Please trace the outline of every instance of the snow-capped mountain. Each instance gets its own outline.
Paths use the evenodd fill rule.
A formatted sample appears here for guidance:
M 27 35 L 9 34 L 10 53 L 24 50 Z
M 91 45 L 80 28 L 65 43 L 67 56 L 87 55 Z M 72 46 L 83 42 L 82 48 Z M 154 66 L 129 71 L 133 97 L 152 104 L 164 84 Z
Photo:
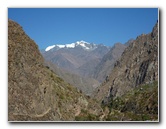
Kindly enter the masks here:
M 91 43 L 81 40 L 82 41 L 77 41 L 70 44 L 55 44 L 51 46 L 49 46 L 43 51 L 41 51 L 42 54 L 45 59 L 46 60 L 51 62 L 61 68 L 82 76 L 89 74 L 93 71 L 94 67 L 99 63 L 102 58 L 110 49 L 110 47 L 101 44 L 97 44 Z
M 87 50 L 91 51 L 97 48 L 98 45 L 97 45 L 93 43 L 89 43 L 85 41 L 81 40 L 82 41 L 78 41 L 74 43 L 61 45 L 57 44 L 55 45 L 49 46 L 44 50 L 47 51 L 53 50 L 53 48 L 57 48 L 55 49 L 58 50 L 62 48 L 70 48 L 81 47 L 85 50 Z

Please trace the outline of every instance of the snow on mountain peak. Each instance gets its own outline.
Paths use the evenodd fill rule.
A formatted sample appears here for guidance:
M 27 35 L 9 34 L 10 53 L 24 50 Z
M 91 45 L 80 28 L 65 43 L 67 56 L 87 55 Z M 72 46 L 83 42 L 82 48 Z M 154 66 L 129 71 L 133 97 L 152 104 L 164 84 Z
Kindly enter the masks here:
M 78 46 L 81 46 L 83 49 L 88 50 L 93 50 L 97 48 L 97 45 L 96 44 L 92 44 L 82 40 L 81 41 L 77 41 L 74 43 L 61 45 L 57 44 L 55 45 L 49 46 L 44 50 L 47 51 L 48 51 L 54 48 L 55 46 L 57 49 L 66 48 L 74 48 Z
M 54 48 L 56 46 L 54 45 L 50 46 L 48 46 L 45 50 L 45 51 L 49 51 L 49 50 Z
M 89 49 L 90 49 L 87 45 L 91 44 L 85 41 L 81 40 L 82 41 L 77 41 L 75 45 L 78 46 L 79 46 L 79 45 L 88 50 Z
M 77 41 L 76 44 L 91 44 L 85 41 L 81 40 L 82 41 Z
M 64 48 L 66 46 L 64 45 L 55 45 L 58 46 L 60 48 Z
M 75 43 L 70 43 L 72 44 L 66 44 L 65 46 L 68 48 L 74 48 L 75 47 Z

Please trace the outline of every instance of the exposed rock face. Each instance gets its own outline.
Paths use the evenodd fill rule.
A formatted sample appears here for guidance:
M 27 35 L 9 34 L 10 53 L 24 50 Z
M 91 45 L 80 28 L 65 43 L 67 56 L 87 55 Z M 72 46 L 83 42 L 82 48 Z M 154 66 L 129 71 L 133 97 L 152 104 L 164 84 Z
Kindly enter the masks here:
M 97 65 L 93 74 L 94 78 L 98 80 L 99 82 L 103 82 L 106 77 L 110 74 L 114 66 L 114 63 L 117 62 L 115 61 L 119 59 L 124 50 L 125 50 L 126 46 L 120 43 L 116 43 L 110 50 L 105 56 L 104 54 L 104 56 L 99 64 Z
M 47 121 L 70 120 L 74 120 L 76 115 L 80 113 L 81 109 L 85 109 L 88 110 L 88 108 L 91 105 L 83 94 L 79 93 L 76 88 L 65 82 L 52 71 L 47 68 L 44 64 L 43 56 L 41 56 L 37 46 L 34 41 L 29 38 L 25 33 L 20 25 L 10 19 L 8 22 L 8 121 L 31 121 L 38 120 Z M 93 113 L 96 113 L 100 111 L 100 107 L 93 107 Z
M 133 88 L 138 86 L 141 84 L 151 83 L 158 80 L 158 22 L 154 27 L 152 32 L 149 34 L 143 34 L 137 37 L 125 50 L 122 54 L 121 58 L 114 64 L 114 68 L 109 76 L 99 89 L 95 92 L 97 92 L 95 97 L 97 97 L 99 101 L 103 100 L 106 96 L 108 97 L 112 96 L 113 97 L 121 96 L 125 93 Z

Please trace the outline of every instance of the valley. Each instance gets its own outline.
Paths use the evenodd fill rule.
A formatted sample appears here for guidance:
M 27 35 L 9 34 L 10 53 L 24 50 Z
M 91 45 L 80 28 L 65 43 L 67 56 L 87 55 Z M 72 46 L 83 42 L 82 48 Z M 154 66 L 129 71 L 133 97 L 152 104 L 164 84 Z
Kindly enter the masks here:
M 49 46 L 44 50 L 39 50 L 38 45 L 29 37 L 18 23 L 9 19 L 8 22 L 8 120 L 11 121 L 92 121 L 159 121 L 159 53 L 158 20 L 152 29 L 152 33 L 138 35 L 137 39 L 130 39 L 124 44 L 118 42 L 111 46 L 106 46 L 102 44 L 89 43 L 83 40 L 65 44 L 56 44 Z
M 126 47 L 127 46 L 120 43 L 117 43 L 112 47 L 105 46 L 101 44 L 98 45 L 93 43 L 89 43 L 85 41 L 77 41 L 77 42 L 69 44 L 61 45 L 56 45 L 48 46 L 45 50 L 41 50 L 41 53 L 45 59 L 47 63 L 46 64 L 55 72 L 66 81 L 70 83 L 79 89 L 84 93 L 88 95 L 91 95 L 97 87 L 99 87 L 101 83 L 105 80 L 106 76 L 108 76 L 111 71 L 116 60 L 119 58 Z

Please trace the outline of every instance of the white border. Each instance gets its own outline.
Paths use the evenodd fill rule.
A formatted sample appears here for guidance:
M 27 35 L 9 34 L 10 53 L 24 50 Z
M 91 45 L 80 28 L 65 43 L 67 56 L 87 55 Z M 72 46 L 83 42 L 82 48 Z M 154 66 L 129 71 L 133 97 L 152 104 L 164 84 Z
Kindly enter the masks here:
M 114 123 L 106 124 L 64 124 L 66 123 L 60 124 L 50 124 L 9 124 L 7 120 L 8 119 L 7 112 L 8 107 L 7 100 L 7 87 L 8 83 L 7 76 L 7 69 L 8 71 L 7 64 L 7 21 L 8 17 L 7 10 L 8 7 L 57 7 L 115 7 L 113 8 L 120 7 L 156 7 L 154 8 L 159 7 L 160 11 L 160 20 L 161 18 L 160 24 L 161 22 L 160 29 L 160 33 L 162 33 L 164 25 L 161 23 L 164 23 L 163 15 L 165 11 L 164 6 L 164 0 L 149 1 L 141 0 L 137 1 L 131 0 L 101 0 L 103 1 L 86 0 L 82 1 L 78 0 L 49 0 L 45 1 L 31 0 L 26 1 L 20 0 L 7 0 L 3 1 L 0 1 L 0 15 L 1 19 L 0 26 L 0 32 L 1 36 L 0 41 L 1 39 L 0 46 L 0 54 L 2 58 L 1 63 L 0 71 L 1 75 L 0 78 L 2 83 L 1 88 L 0 98 L 1 106 L 0 115 L 1 113 L 1 127 L 7 128 L 17 128 L 17 129 L 21 128 L 21 129 L 25 127 L 28 128 L 34 129 L 39 127 L 41 129 L 50 127 L 52 128 L 56 128 L 53 126 L 57 126 L 63 128 L 83 128 L 85 126 L 89 128 L 93 127 L 96 128 L 100 128 L 104 126 L 104 128 L 122 127 L 127 129 L 131 127 L 132 128 L 148 128 L 152 129 L 158 127 L 164 127 L 166 123 L 164 121 L 165 114 L 166 113 L 162 112 L 165 108 L 164 98 L 166 98 L 164 93 L 166 92 L 165 89 L 163 82 L 165 83 L 164 78 L 160 77 L 161 79 L 160 85 L 161 87 L 160 103 L 161 105 L 160 110 L 161 120 L 160 118 L 161 123 L 159 124 L 127 124 L 120 123 L 112 124 Z M 160 69 L 161 74 L 159 75 L 163 76 L 163 72 L 165 72 L 165 70 L 164 66 L 166 66 L 164 61 L 162 60 L 164 57 L 165 52 L 163 47 L 165 47 L 164 41 L 163 36 L 164 38 L 163 34 L 160 34 L 160 43 L 162 48 L 160 48 L 163 53 L 160 53 L 161 64 L 162 67 Z M 161 28 L 162 25 L 162 30 Z

